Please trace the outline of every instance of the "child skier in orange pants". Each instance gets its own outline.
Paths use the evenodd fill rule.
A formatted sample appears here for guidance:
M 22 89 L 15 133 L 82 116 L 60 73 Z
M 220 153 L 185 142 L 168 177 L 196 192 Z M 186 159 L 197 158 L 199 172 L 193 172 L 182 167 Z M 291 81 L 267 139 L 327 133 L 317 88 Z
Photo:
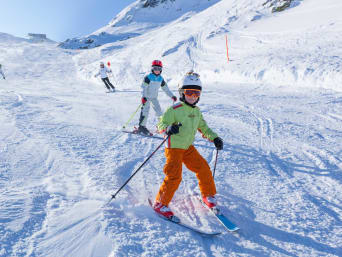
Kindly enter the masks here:
M 203 202 L 211 208 L 215 207 L 217 203 L 215 197 L 216 189 L 210 168 L 206 160 L 203 158 L 192 144 L 194 140 L 197 130 L 201 132 L 203 136 L 214 142 L 217 149 L 222 150 L 223 146 L 223 142 L 221 138 L 209 128 L 203 118 L 200 109 L 195 105 L 198 103 L 202 88 L 202 85 L 198 74 L 189 71 L 184 77 L 182 81 L 179 85 L 180 102 L 174 105 L 167 110 L 162 117 L 158 125 L 159 132 L 165 132 L 169 136 L 166 149 L 165 148 L 166 163 L 163 170 L 166 175 L 157 195 L 153 208 L 158 213 L 169 219 L 173 219 L 175 216 L 168 206 L 182 179 L 182 164 L 184 163 L 188 169 L 195 173 L 199 182 L 199 188 L 202 194 Z

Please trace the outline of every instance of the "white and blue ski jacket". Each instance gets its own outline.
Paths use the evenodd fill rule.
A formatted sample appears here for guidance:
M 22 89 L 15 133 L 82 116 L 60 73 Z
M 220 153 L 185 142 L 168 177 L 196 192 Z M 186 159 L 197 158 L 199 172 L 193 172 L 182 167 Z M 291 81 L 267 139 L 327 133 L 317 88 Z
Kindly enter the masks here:
M 147 97 L 145 98 L 150 99 L 157 98 L 159 89 L 161 87 L 166 94 L 171 98 L 174 96 L 168 87 L 167 83 L 165 81 L 161 75 L 156 76 L 155 74 L 151 72 L 151 73 L 146 76 L 145 77 L 141 86 L 142 88 L 142 97 Z

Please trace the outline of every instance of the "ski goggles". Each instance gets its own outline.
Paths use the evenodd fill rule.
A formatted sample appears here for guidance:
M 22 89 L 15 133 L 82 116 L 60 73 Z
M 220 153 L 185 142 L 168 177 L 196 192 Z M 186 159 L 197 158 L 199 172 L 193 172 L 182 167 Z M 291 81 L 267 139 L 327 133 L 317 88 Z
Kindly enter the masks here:
M 162 67 L 158 66 L 154 66 L 153 65 L 152 70 L 157 71 L 162 71 Z
M 184 89 L 184 95 L 191 97 L 192 96 L 199 97 L 201 93 L 201 90 L 195 89 Z

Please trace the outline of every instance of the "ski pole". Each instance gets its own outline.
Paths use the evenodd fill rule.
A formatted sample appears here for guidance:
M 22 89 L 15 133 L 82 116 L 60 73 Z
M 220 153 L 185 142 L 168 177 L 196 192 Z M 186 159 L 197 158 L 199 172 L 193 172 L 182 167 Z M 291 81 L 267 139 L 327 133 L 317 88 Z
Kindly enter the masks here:
M 132 119 L 142 105 L 142 103 L 141 103 L 136 110 L 130 117 L 127 122 L 126 122 L 122 128 L 124 129 Z
M 213 175 L 213 179 L 215 177 L 215 173 L 217 161 L 218 155 L 218 149 L 216 149 L 216 154 L 214 166 Z
M 112 197 L 108 203 L 113 199 L 116 197 L 116 196 L 124 187 L 136 174 L 145 164 L 157 151 L 165 142 L 170 136 L 169 134 L 162 142 L 148 158 L 142 163 L 139 167 L 129 178 L 120 188 L 116 193 L 112 195 Z
M 111 73 L 112 77 L 115 82 L 116 86 L 118 85 L 113 73 L 112 71 Z

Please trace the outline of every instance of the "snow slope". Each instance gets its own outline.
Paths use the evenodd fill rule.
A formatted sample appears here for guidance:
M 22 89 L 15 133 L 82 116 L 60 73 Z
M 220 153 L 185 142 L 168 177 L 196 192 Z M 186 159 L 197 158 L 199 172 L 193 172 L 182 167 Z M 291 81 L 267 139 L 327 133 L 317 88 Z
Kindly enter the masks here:
M 171 83 L 177 84 L 183 71 L 195 68 L 208 80 L 220 82 L 247 83 L 268 83 L 294 87 L 315 87 L 331 89 L 341 91 L 342 74 L 341 69 L 341 47 L 342 43 L 341 32 L 341 19 L 338 14 L 341 9 L 341 4 L 333 0 L 324 1 L 324 5 L 316 1 L 308 0 L 282 13 L 271 14 L 270 9 L 265 9 L 264 0 L 252 1 L 243 1 L 227 0 L 225 1 L 210 1 L 211 5 L 204 9 L 195 9 L 168 23 L 159 23 L 153 12 L 160 13 L 159 9 L 150 8 L 149 13 L 152 21 L 148 24 L 136 21 L 129 14 L 131 9 L 124 10 L 122 14 L 117 15 L 122 19 L 114 19 L 114 24 L 120 23 L 125 17 L 131 17 L 132 21 L 124 26 L 113 27 L 107 26 L 99 30 L 107 35 L 106 39 L 110 41 L 112 37 L 121 37 L 119 41 L 101 46 L 84 52 L 75 59 L 79 66 L 80 76 L 84 78 L 91 79 L 98 65 L 98 60 L 110 61 L 121 67 L 113 70 L 115 78 L 119 77 L 123 85 L 136 85 L 137 79 L 133 76 L 131 70 L 142 75 L 148 69 L 151 59 L 160 58 L 167 64 L 177 63 L 177 65 L 166 65 L 166 70 Z M 129 32 L 137 34 L 132 38 L 124 38 L 119 36 Z M 229 57 L 231 61 L 227 64 L 226 36 L 228 39 Z M 148 59 L 140 52 L 150 53 Z M 210 60 L 215 60 L 214 69 Z M 125 33 L 116 31 L 116 29 L 124 30 Z M 147 12 L 144 8 L 141 12 Z M 130 68 L 126 67 L 129 62 Z M 132 4 L 134 9 L 136 5 Z
M 7 79 L 0 81 L 0 256 L 248 256 L 342 256 L 342 94 L 340 89 L 341 43 L 341 3 L 332 0 L 320 1 L 306 0 L 296 7 L 279 14 L 255 12 L 261 1 L 232 1 L 217 2 L 185 19 L 177 18 L 131 39 L 108 44 L 90 50 L 69 50 L 45 43 L 35 44 L 0 33 L 0 58 Z M 183 180 L 170 206 L 181 218 L 204 229 L 224 232 L 219 236 L 211 238 L 201 236 L 157 217 L 147 204 L 147 197 L 154 197 L 163 179 L 162 169 L 165 160 L 162 150 L 158 151 L 114 200 L 107 204 L 110 198 L 162 141 L 122 133 L 120 129 L 140 103 L 140 80 L 154 58 L 161 58 L 165 64 L 164 75 L 175 94 L 179 77 L 191 67 L 200 73 L 205 87 L 199 105 L 207 122 L 224 140 L 224 148 L 219 154 L 215 178 L 221 210 L 242 228 L 238 234 L 227 233 L 200 205 L 193 195 L 198 192 L 196 177 L 184 167 Z M 102 82 L 93 78 L 100 61 L 110 61 L 117 93 L 106 95 Z M 198 136 L 195 145 L 213 168 L 216 152 L 213 145 Z M 160 100 L 163 110 L 172 104 L 170 99 L 161 91 Z M 225 48 L 225 35 L 229 35 L 231 62 L 227 63 Z M 152 111 L 148 126 L 152 130 L 157 120 Z M 137 124 L 138 114 L 130 125 Z M 124 24 L 128 30 L 132 24 Z

